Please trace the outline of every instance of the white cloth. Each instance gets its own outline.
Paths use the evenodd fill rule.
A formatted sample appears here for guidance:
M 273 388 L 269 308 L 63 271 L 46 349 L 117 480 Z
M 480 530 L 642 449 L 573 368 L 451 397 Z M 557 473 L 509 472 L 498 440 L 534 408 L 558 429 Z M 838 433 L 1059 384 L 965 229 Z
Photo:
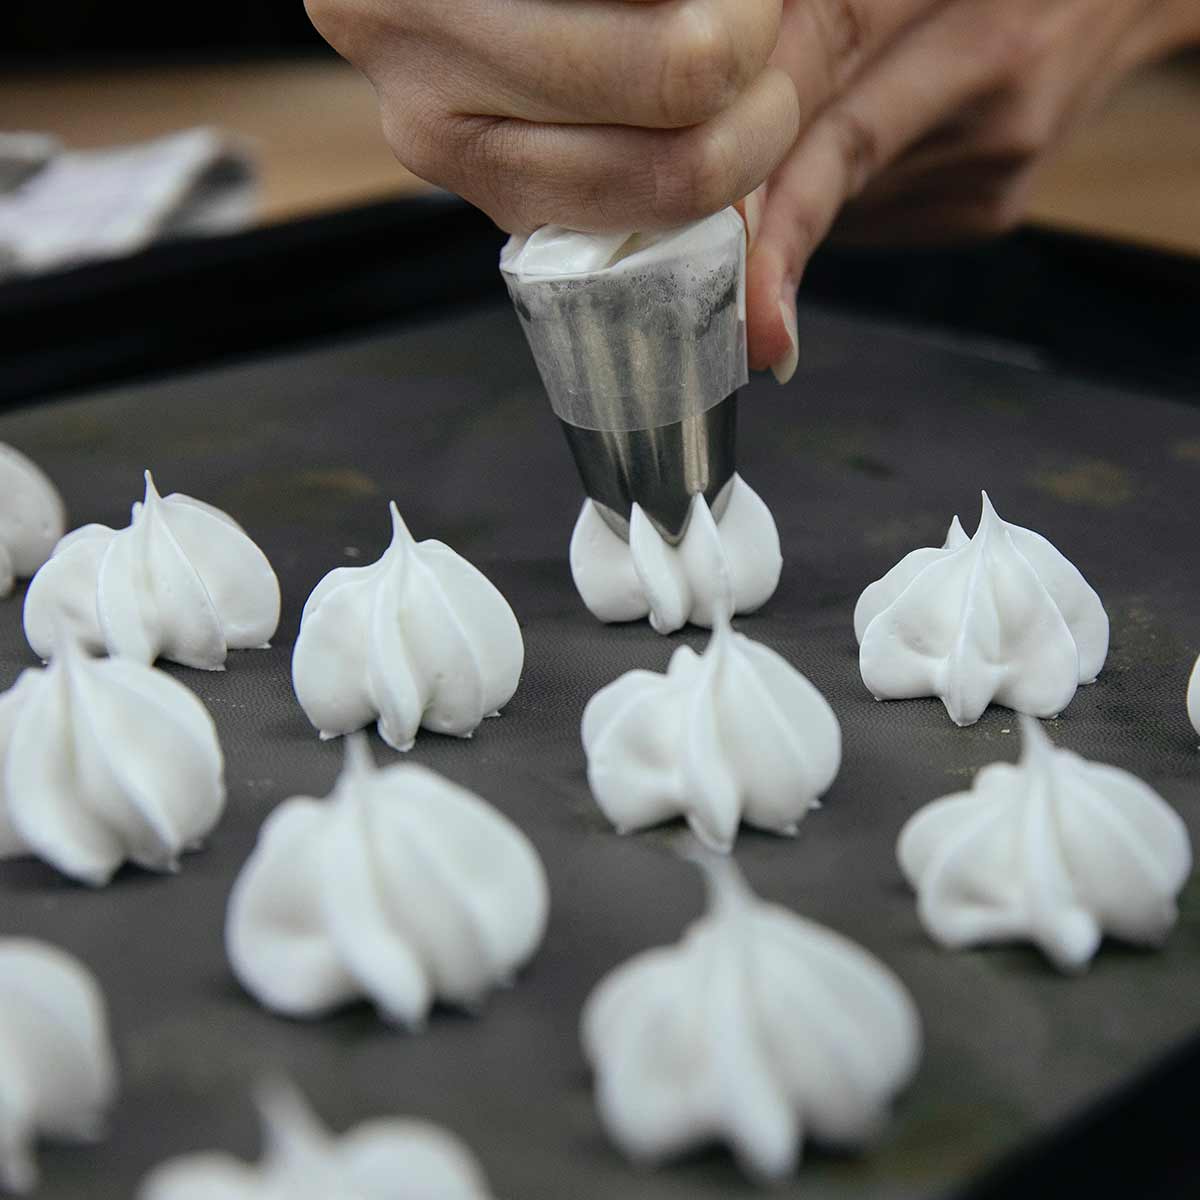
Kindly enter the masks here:
M 245 145 L 215 129 L 196 128 L 139 144 L 81 151 L 62 148 L 53 138 L 23 133 L 0 133 L 0 276 L 38 273 L 131 253 L 161 238 L 181 234 L 229 232 L 246 226 L 254 215 L 256 186 L 254 167 Z

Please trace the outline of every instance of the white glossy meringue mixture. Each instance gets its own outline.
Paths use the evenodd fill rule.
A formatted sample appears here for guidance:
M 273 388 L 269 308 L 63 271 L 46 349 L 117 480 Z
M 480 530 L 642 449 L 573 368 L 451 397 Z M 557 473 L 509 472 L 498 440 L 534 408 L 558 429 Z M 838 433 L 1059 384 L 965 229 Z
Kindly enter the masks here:
M 10 594 L 17 579 L 32 576 L 50 556 L 54 547 L 65 531 L 65 509 L 60 495 L 52 482 L 33 462 L 11 446 L 0 442 L 0 599 Z
M 582 600 L 594 616 L 605 622 L 633 621 L 649 616 L 653 629 L 666 635 L 689 623 L 711 628 L 718 614 L 752 613 L 768 601 L 778 586 L 782 565 L 779 537 L 772 514 L 758 495 L 735 474 L 726 508 L 716 521 L 702 495 L 693 498 L 687 531 L 678 547 L 668 544 L 639 506 L 634 504 L 627 543 L 606 524 L 591 499 L 584 502 L 570 545 L 571 572 Z
M 86 525 L 64 537 L 30 585 L 24 609 L 25 632 L 32 649 L 45 660 L 54 652 L 56 627 L 71 629 L 89 650 L 117 655 L 148 664 L 161 657 L 189 667 L 220 670 L 230 649 L 265 648 L 279 621 L 280 597 L 278 581 L 266 557 L 231 516 L 210 505 L 179 493 L 161 497 L 148 470 L 144 502 L 134 503 L 130 526 L 118 531 L 99 524 Z
M 347 739 L 347 763 L 328 801 L 296 797 L 278 806 L 262 827 L 256 847 L 234 886 L 227 913 L 226 944 L 230 962 L 241 983 L 268 1009 L 291 1016 L 313 1017 L 360 998 L 369 999 L 385 1018 L 413 1029 L 422 1026 L 435 1000 L 474 1010 L 491 990 L 510 981 L 541 943 L 548 915 L 548 888 L 542 864 L 528 839 L 507 818 L 473 794 L 421 766 L 407 763 L 376 769 L 363 734 Z
M 855 1147 L 870 1139 L 884 1123 L 891 1101 L 913 1075 L 920 1056 L 921 1032 L 914 1004 L 901 982 L 866 950 L 828 929 L 755 897 L 730 860 L 708 865 L 709 911 L 686 931 L 679 944 L 641 952 L 604 978 L 586 1002 L 581 1025 L 583 1048 L 596 1076 L 596 1102 L 603 1126 L 626 1155 L 639 1162 L 656 1162 L 717 1140 L 727 1143 L 746 1172 L 765 1179 L 778 1179 L 794 1170 L 806 1138 L 831 1146 Z
M 33 1191 L 39 1179 L 32 1146 L 38 1137 L 90 1143 L 102 1136 L 106 1114 L 117 1094 L 117 1073 L 104 999 L 93 977 L 79 961 L 50 944 L 25 939 L 0 939 L 0 1189 L 24 1194 Z
M 1088 761 L 1067 750 L 1055 748 L 1035 720 L 1021 716 L 1023 747 L 1019 764 L 994 763 L 977 774 L 972 790 L 933 801 L 909 820 L 899 837 L 898 858 L 904 873 L 917 892 L 921 921 L 935 941 L 954 949 L 995 942 L 1032 941 L 1063 971 L 1084 970 L 1106 934 L 1134 945 L 1161 945 L 1177 919 L 1176 897 L 1191 872 L 1192 857 L 1188 833 L 1178 814 L 1148 786 L 1125 770 Z
M 1066 707 L 1080 684 L 1094 682 L 1107 656 L 1110 624 L 1100 599 L 1080 573 L 1045 537 L 1001 520 L 984 493 L 979 527 L 969 540 L 955 517 L 945 547 L 916 549 L 862 593 L 854 617 L 863 682 L 878 700 L 940 696 L 951 718 L 959 725 L 973 724 L 992 701 L 1034 716 L 1054 717 Z
M 24 671 L 12 689 L 0 696 L 0 859 L 37 855 L 71 878 L 97 887 L 105 884 L 126 860 L 155 871 L 175 871 L 182 851 L 195 848 L 220 818 L 224 805 L 223 759 L 214 724 L 202 702 L 184 686 L 161 671 L 128 659 L 90 659 L 65 632 L 49 667 Z
M 490 1194 L 484 1174 L 469 1149 L 457 1138 L 432 1123 L 414 1119 L 377 1119 L 364 1123 L 339 1138 L 327 1133 L 296 1089 L 280 1084 L 262 1089 L 257 1099 L 265 1134 L 265 1153 L 260 1163 L 251 1166 L 220 1152 L 186 1155 L 158 1166 L 141 1184 L 137 1200 L 488 1200 Z
M 302 708 L 324 738 L 345 734 L 377 722 L 379 735 L 396 750 L 410 750 L 419 728 L 468 738 L 487 716 L 494 716 L 514 695 L 523 669 L 524 647 L 520 627 L 506 600 L 482 573 L 443 543 L 432 540 L 416 543 L 392 503 L 392 542 L 380 560 L 365 567 L 336 568 L 317 585 L 305 605 L 292 663 L 294 689 Z
M 740 822 L 789 835 L 835 779 L 842 758 L 839 721 L 820 692 L 778 653 L 733 631 L 726 620 L 720 619 L 703 655 L 685 646 L 675 651 L 665 675 L 642 670 L 630 671 L 597 693 L 586 707 L 581 728 L 592 792 L 603 811 L 621 832 L 640 829 L 682 815 L 705 845 L 726 852 L 732 847 Z

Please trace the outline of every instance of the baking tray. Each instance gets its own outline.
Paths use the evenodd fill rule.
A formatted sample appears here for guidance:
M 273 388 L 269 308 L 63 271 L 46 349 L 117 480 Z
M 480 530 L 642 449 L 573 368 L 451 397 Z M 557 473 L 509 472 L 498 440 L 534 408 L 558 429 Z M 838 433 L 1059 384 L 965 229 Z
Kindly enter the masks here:
M 633 666 L 662 669 L 678 644 L 703 645 L 700 631 L 660 639 L 645 624 L 603 628 L 579 604 L 565 562 L 579 489 L 511 310 L 499 305 L 414 327 L 12 412 L 0 419 L 0 437 L 31 453 L 61 484 L 74 522 L 124 523 L 149 465 L 162 489 L 187 491 L 231 510 L 268 553 L 283 583 L 283 622 L 271 651 L 236 653 L 221 675 L 168 668 L 201 696 L 216 719 L 226 753 L 230 804 L 208 847 L 169 879 L 128 869 L 100 893 L 68 883 L 37 861 L 0 866 L 0 933 L 47 937 L 76 954 L 98 974 L 110 1002 L 124 1085 L 107 1142 L 95 1147 L 43 1148 L 44 1197 L 128 1197 L 147 1168 L 169 1155 L 214 1146 L 253 1157 L 260 1141 L 248 1089 L 264 1073 L 287 1069 L 338 1131 L 374 1114 L 411 1113 L 441 1121 L 475 1148 L 498 1196 L 514 1200 L 657 1200 L 755 1195 L 720 1151 L 653 1172 L 633 1171 L 608 1144 L 596 1120 L 576 1025 L 587 992 L 606 971 L 643 947 L 674 941 L 702 906 L 698 874 L 670 852 L 671 831 L 617 837 L 589 799 L 577 723 L 592 692 Z M 1177 401 L 1081 381 L 999 348 L 920 335 L 810 307 L 803 309 L 804 367 L 786 390 L 758 378 L 742 393 L 741 470 L 776 512 L 787 563 L 778 593 L 762 613 L 736 623 L 801 667 L 830 700 L 844 726 L 845 764 L 824 805 L 791 840 L 744 831 L 735 855 L 756 890 L 863 943 L 906 980 L 925 1019 L 926 1057 L 882 1141 L 862 1158 L 809 1153 L 797 1178 L 772 1194 L 825 1200 L 1034 1195 L 1030 1179 L 1082 1181 L 1099 1166 L 1111 1184 L 1132 1161 L 1139 1198 L 1155 1194 L 1157 1145 L 1180 1151 L 1171 1169 L 1191 1171 L 1175 1100 L 1195 1081 L 1194 1035 L 1200 1027 L 1200 892 L 1189 884 L 1176 933 L 1158 954 L 1105 946 L 1087 976 L 1065 980 L 1025 947 L 946 954 L 924 938 L 892 854 L 902 821 L 923 802 L 966 785 L 982 764 L 1017 756 L 1013 714 L 993 708 L 971 729 L 954 728 L 937 700 L 876 704 L 859 681 L 850 614 L 860 589 L 916 544 L 939 544 L 955 511 L 973 528 L 981 486 L 1007 518 L 1045 533 L 1077 563 L 1105 600 L 1114 628 L 1107 668 L 1048 729 L 1055 742 L 1143 775 L 1179 810 L 1197 838 L 1200 762 L 1183 704 L 1187 675 L 1200 644 L 1200 576 L 1194 518 L 1200 496 L 1200 411 Z M 291 793 L 325 794 L 339 769 L 340 743 L 320 743 L 291 696 L 288 661 L 303 599 L 328 568 L 371 561 L 386 545 L 388 499 L 395 497 L 417 537 L 441 537 L 485 570 L 513 603 L 527 639 L 527 669 L 515 699 L 469 743 L 422 733 L 410 756 L 483 794 L 526 830 L 546 861 L 554 902 L 546 943 L 512 990 L 494 996 L 479 1019 L 441 1011 L 419 1037 L 388 1028 L 365 1006 L 310 1024 L 262 1012 L 232 980 L 221 946 L 225 897 L 265 815 Z M 0 604 L 0 687 L 34 661 L 20 634 L 21 595 Z M 1112 1128 L 1158 1139 L 1120 1147 Z M 397 757 L 373 738 L 381 762 Z

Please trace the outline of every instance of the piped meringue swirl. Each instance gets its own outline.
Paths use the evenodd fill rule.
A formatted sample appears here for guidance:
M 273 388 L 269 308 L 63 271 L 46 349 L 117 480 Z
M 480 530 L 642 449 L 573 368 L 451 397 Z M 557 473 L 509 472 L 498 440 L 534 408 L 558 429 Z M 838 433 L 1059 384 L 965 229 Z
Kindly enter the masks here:
M 279 583 L 266 557 L 234 519 L 213 506 L 179 493 L 161 497 L 148 470 L 144 500 L 133 505 L 130 526 L 118 531 L 100 524 L 85 525 L 64 537 L 29 586 L 24 609 L 25 632 L 32 649 L 45 660 L 54 652 L 56 628 L 69 629 L 91 652 L 103 652 L 149 664 L 161 657 L 192 668 L 221 670 L 230 649 L 266 648 L 277 627 L 280 610 Z
M 127 659 L 89 659 L 65 632 L 49 667 L 24 671 L 12 689 L 0 696 L 0 860 L 35 854 L 65 874 L 88 885 L 103 886 L 126 860 L 155 871 L 176 871 L 182 851 L 197 848 L 219 819 L 224 806 L 223 760 L 215 726 L 203 703 L 183 685 L 161 671 Z
M 921 1032 L 915 1006 L 903 985 L 882 963 L 847 938 L 753 895 L 731 860 L 704 864 L 709 892 L 708 913 L 688 928 L 679 944 L 641 952 L 606 976 L 587 999 L 581 1023 L 583 1049 L 596 1075 L 596 1104 L 603 1125 L 624 1154 L 638 1162 L 656 1162 L 715 1141 L 726 1142 L 747 1174 L 772 1181 L 794 1171 L 805 1139 L 848 1149 L 868 1141 L 884 1123 L 890 1103 L 914 1073 L 920 1056 Z
M 442 542 L 413 540 L 394 503 L 390 506 L 393 538 L 384 556 L 370 566 L 333 569 L 315 588 L 305 605 L 292 662 L 294 690 L 308 718 L 326 739 L 376 723 L 381 738 L 402 752 L 412 748 L 419 728 L 469 738 L 486 717 L 496 715 L 516 691 L 524 665 L 524 644 L 516 618 L 505 599 L 483 574 Z
M 26 939 L 0 939 L 0 1189 L 24 1194 L 34 1190 L 39 1178 L 32 1145 L 39 1136 L 76 1142 L 94 1142 L 102 1135 L 106 1114 L 117 1093 L 117 1072 L 104 999 L 93 976 L 78 960 L 50 944 Z
M 474 1156 L 459 1139 L 432 1123 L 414 1119 L 375 1119 L 336 1138 L 324 1129 L 295 1087 L 281 1082 L 260 1088 L 257 1100 L 265 1135 L 265 1152 L 260 1164 L 246 1165 L 231 1156 L 218 1152 L 187 1155 L 157 1166 L 142 1183 L 137 1200 L 418 1200 L 490 1200 L 486 1179 Z
M 414 763 L 376 769 L 363 734 L 348 737 L 346 765 L 328 801 L 297 797 L 280 804 L 263 825 L 256 847 L 235 884 L 227 911 L 226 944 L 230 962 L 242 985 L 268 1009 L 291 1016 L 314 1018 L 361 997 L 370 1000 L 385 1018 L 415 1030 L 422 1026 L 435 1000 L 473 1010 L 494 987 L 507 983 L 541 943 L 548 915 L 548 890 L 542 863 L 526 837 L 499 812 L 468 791 Z
M 65 529 L 65 508 L 61 497 L 54 485 L 39 467 L 13 447 L 0 442 L 0 599 L 10 594 L 17 579 L 32 576 L 48 558 Z
M 939 696 L 956 725 L 974 724 L 992 702 L 1038 717 L 1054 717 L 1066 707 L 1081 684 L 1094 681 L 1106 660 L 1110 623 L 1098 596 L 1075 567 L 1043 536 L 1001 520 L 984 492 L 981 519 L 975 535 L 968 540 L 955 519 L 944 547 L 916 549 L 861 595 L 854 618 L 863 682 L 878 700 Z
M 582 738 L 588 761 L 588 778 L 596 802 L 621 832 L 636 830 L 682 815 L 703 843 L 722 852 L 731 849 L 740 822 L 789 835 L 835 779 L 841 760 L 841 728 L 829 704 L 811 682 L 773 650 L 733 631 L 726 620 L 719 618 L 708 646 L 701 656 L 685 645 L 674 652 L 665 675 L 638 669 L 625 674 L 592 697 L 582 719 Z
M 570 563 L 577 590 L 591 613 L 604 622 L 634 621 L 649 616 L 652 628 L 666 635 L 689 623 L 711 628 L 718 614 L 729 616 L 753 612 L 767 602 L 777 589 L 782 567 L 779 537 L 772 514 L 758 495 L 736 474 L 731 481 L 728 502 L 719 520 L 715 520 L 703 496 L 693 496 L 686 534 L 677 547 L 667 543 L 637 503 L 633 506 L 628 544 L 607 525 L 591 499 L 584 503 L 571 540 Z
M 1148 785 L 1122 769 L 1088 761 L 1067 750 L 1054 747 L 1035 720 L 1021 716 L 1022 754 L 1019 764 L 993 763 L 978 773 L 971 790 L 934 801 L 916 813 L 903 828 L 898 844 L 899 863 L 918 895 L 919 917 L 932 938 L 952 950 L 994 942 L 1031 941 L 1064 972 L 1082 971 L 1096 953 L 1105 934 L 1136 945 L 1161 945 L 1177 919 L 1176 898 L 1192 870 L 1190 839 L 1181 818 Z

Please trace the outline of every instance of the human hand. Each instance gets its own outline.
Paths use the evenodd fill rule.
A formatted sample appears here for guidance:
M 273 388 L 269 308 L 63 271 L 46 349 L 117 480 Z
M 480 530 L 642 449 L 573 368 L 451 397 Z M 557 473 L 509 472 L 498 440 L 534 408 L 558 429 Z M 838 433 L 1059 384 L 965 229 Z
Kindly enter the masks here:
M 792 146 L 799 130 L 796 91 L 787 73 L 767 62 L 776 45 L 782 0 L 307 0 L 308 13 L 321 34 L 370 78 L 379 96 L 385 133 L 399 160 L 422 178 L 455 191 L 482 208 L 504 229 L 522 233 L 549 222 L 586 230 L 665 227 L 710 214 L 756 189 Z
M 754 241 L 747 274 L 750 364 L 788 378 L 796 366 L 796 289 L 810 255 L 836 222 L 839 232 L 860 239 L 933 241 L 1006 231 L 1023 215 L 1037 167 L 1071 127 L 1134 67 L 1200 37 L 1200 3 L 1184 0 L 786 0 L 774 62 L 796 81 L 803 130 L 793 150 L 746 207 Z

